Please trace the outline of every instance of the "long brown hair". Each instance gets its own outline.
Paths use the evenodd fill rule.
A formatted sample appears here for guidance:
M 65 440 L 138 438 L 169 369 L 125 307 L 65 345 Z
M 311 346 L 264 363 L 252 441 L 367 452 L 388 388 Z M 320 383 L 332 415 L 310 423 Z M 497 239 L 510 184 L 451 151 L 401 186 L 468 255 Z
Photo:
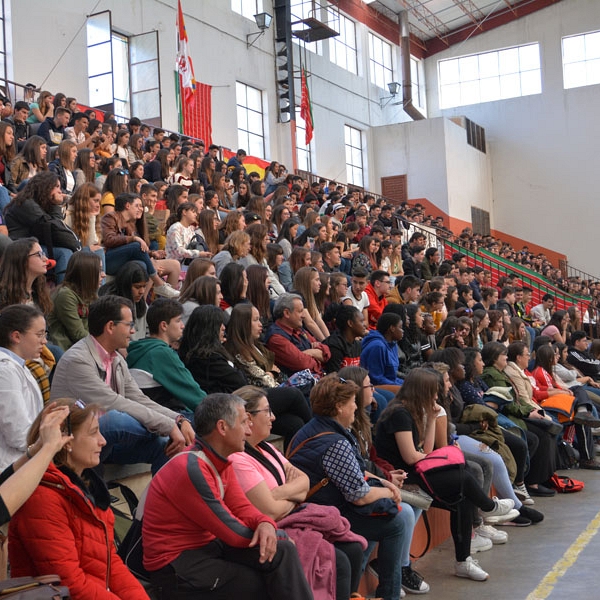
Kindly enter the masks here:
M 358 387 L 356 398 L 357 409 L 355 413 L 355 419 L 351 427 L 351 430 L 358 442 L 361 454 L 365 458 L 369 458 L 369 449 L 372 444 L 372 426 L 369 415 L 363 406 L 363 382 L 369 373 L 366 369 L 356 366 L 343 367 L 338 372 L 338 376 L 343 379 L 349 381 L 353 381 Z
M 260 341 L 252 339 L 251 328 L 252 311 L 253 305 L 249 303 L 238 303 L 233 307 L 227 327 L 227 340 L 224 346 L 233 357 L 240 355 L 244 360 L 249 361 L 254 360 L 258 366 L 265 371 L 269 371 L 273 366 L 273 354 L 263 346 Z
M 17 239 L 7 246 L 0 260 L 0 308 L 14 304 L 25 304 L 29 299 L 26 287 L 29 255 L 34 245 L 39 242 L 35 237 Z M 33 300 L 46 316 L 52 309 L 52 303 L 47 288 L 45 275 L 40 275 L 33 281 L 32 288 Z
M 198 215 L 198 225 L 202 232 L 202 235 L 210 251 L 215 255 L 218 251 L 219 242 L 218 237 L 218 231 L 214 226 L 214 222 L 216 215 L 215 211 L 208 209 L 203 209 Z
M 14 140 L 12 145 L 6 147 L 5 140 L 5 133 L 9 128 L 13 130 L 14 134 L 14 127 L 12 123 L 5 121 L 0 121 L 0 157 L 4 158 L 5 162 L 8 164 L 14 159 L 15 155 L 15 145 Z
M 76 143 L 72 140 L 68 139 L 63 139 L 58 146 L 57 150 L 56 155 L 60 164 L 66 169 L 70 171 L 74 170 L 74 164 L 76 162 L 71 159 L 71 154 L 70 150 L 74 147 L 76 147 Z
M 217 290 L 217 286 L 220 286 L 220 280 L 217 279 L 211 276 L 204 275 L 197 278 L 180 294 L 178 301 L 182 304 L 187 301 L 190 300 L 194 301 L 201 305 L 205 304 L 214 305 L 216 306 Z
M 69 260 L 66 270 L 64 279 L 61 285 L 67 287 L 76 292 L 85 303 L 89 304 L 97 298 L 98 285 L 102 267 L 102 262 L 99 256 L 91 252 L 80 251 L 74 253 Z
M 85 177 L 86 182 L 90 183 L 94 183 L 96 173 L 96 169 L 90 165 L 90 156 L 94 156 L 94 151 L 88 148 L 82 148 L 78 153 L 75 161 L 74 168 L 82 171 Z
M 58 176 L 54 173 L 50 171 L 43 171 L 36 174 L 10 203 L 20 207 L 26 200 L 31 199 L 35 201 L 46 213 L 53 207 L 52 192 L 59 180 Z
M 192 261 L 188 267 L 185 278 L 181 286 L 180 293 L 180 301 L 183 294 L 193 283 L 199 277 L 206 275 L 210 266 L 215 264 L 212 261 L 206 258 L 197 258 Z
M 439 388 L 439 377 L 438 373 L 430 369 L 418 367 L 411 370 L 406 377 L 402 386 L 394 398 L 389 404 L 382 414 L 382 419 L 387 411 L 393 410 L 395 406 L 401 405 L 408 411 L 412 418 L 418 431 L 420 441 L 424 442 L 424 433 L 425 423 L 424 419 L 426 406 L 429 402 L 435 404 L 438 396 Z
M 293 284 L 294 290 L 303 296 L 305 306 L 308 312 L 313 319 L 317 317 L 319 313 L 316 302 L 314 293 L 312 290 L 312 280 L 315 273 L 318 277 L 319 274 L 315 267 L 301 267 L 296 273 L 294 277 Z
M 83 246 L 89 246 L 90 204 L 91 197 L 100 196 L 100 193 L 94 184 L 87 182 L 77 187 L 69 202 L 69 210 L 72 215 L 72 223 L 71 227 L 81 241 Z M 100 218 L 96 218 L 96 235 L 99 237 Z
M 250 253 L 256 260 L 260 264 L 262 264 L 266 256 L 266 250 L 263 246 L 263 242 L 268 233 L 268 227 L 263 224 L 256 223 L 246 227 L 246 232 L 250 237 Z
M 271 317 L 270 304 L 270 296 L 265 284 L 268 276 L 268 268 L 262 265 L 250 265 L 246 268 L 247 280 L 248 278 L 247 298 L 258 310 L 260 315 L 263 319 L 267 319 Z

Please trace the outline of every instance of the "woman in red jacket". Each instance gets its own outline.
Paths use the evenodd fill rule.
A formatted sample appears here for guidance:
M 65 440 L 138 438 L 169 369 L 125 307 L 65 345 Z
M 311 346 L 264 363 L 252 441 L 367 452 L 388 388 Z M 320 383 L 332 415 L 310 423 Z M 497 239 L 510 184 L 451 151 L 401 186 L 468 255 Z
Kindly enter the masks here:
M 31 497 L 14 516 L 9 526 L 9 555 L 12 576 L 59 574 L 63 585 L 68 585 L 72 600 L 147 600 L 148 596 L 141 585 L 129 571 L 116 553 L 114 542 L 114 517 L 110 507 L 110 495 L 103 481 L 92 469 L 99 464 L 101 451 L 106 442 L 99 430 L 97 405 L 86 405 L 80 400 L 64 399 L 56 404 L 69 407 L 70 411 L 65 424 L 68 434 L 72 431 L 73 437 L 54 457 L 42 479 L 41 483 Z M 38 437 L 41 417 L 37 417 L 29 433 L 28 442 L 33 444 Z

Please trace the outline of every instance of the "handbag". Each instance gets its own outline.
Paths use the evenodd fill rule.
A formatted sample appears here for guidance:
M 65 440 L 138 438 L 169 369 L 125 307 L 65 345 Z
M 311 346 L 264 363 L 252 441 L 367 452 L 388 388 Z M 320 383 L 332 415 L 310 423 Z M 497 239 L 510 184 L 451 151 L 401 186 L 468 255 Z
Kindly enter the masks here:
M 60 577 L 57 575 L 43 575 L 45 576 L 12 578 L 0 582 L 0 599 L 23 600 L 57 600 L 70 599 L 69 588 L 60 585 Z
M 400 489 L 401 493 L 402 501 L 416 508 L 426 511 L 430 508 L 433 498 L 419 487 L 418 485 L 412 484 L 406 484 Z
M 555 473 L 549 480 L 550 485 L 558 492 L 563 493 L 572 493 L 581 491 L 585 488 L 585 483 L 581 481 L 570 478 L 566 476 L 561 476 Z
M 430 494 L 437 500 L 448 505 L 457 503 L 461 501 L 463 496 L 462 489 L 462 471 L 465 465 L 465 458 L 461 449 L 453 445 L 450 445 L 434 450 L 422 459 L 414 464 L 414 468 L 416 473 L 422 480 Z M 428 479 L 429 475 L 444 470 L 455 470 L 460 471 L 461 489 L 459 496 L 455 502 L 449 503 L 447 499 L 440 498 L 435 492 Z

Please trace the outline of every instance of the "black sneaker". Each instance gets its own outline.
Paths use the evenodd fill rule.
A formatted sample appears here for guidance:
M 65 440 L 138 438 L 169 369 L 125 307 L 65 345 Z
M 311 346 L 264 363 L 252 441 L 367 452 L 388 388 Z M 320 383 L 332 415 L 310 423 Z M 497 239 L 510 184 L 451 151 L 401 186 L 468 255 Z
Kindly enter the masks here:
M 497 526 L 506 526 L 525 527 L 530 526 L 532 523 L 531 519 L 530 519 L 519 514 L 520 515 L 509 521 L 507 521 L 502 523 L 498 523 Z
M 586 426 L 592 427 L 592 428 L 600 426 L 600 420 L 594 417 L 592 413 L 587 411 L 583 411 L 575 414 L 573 421 L 574 423 L 579 424 Z
M 531 523 L 535 524 L 540 522 L 544 519 L 544 515 L 540 512 L 528 506 L 523 505 L 519 511 L 520 512 L 520 516 L 525 518 L 531 521 Z
M 409 564 L 408 566 L 402 567 L 402 587 L 406 592 L 416 594 L 425 594 L 430 590 L 430 586 L 425 582 L 423 577 L 417 572 L 413 570 Z
M 368 563 L 366 570 L 372 575 L 377 578 L 379 578 L 378 569 L 378 560 L 379 559 L 375 558 Z

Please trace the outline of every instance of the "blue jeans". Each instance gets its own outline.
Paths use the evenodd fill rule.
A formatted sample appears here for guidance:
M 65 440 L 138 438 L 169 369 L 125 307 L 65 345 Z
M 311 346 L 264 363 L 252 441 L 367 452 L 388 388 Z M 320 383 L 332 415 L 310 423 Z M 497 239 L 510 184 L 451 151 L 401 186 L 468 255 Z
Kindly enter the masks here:
M 411 506 L 402 502 L 400 512 L 392 518 L 360 515 L 352 511 L 344 511 L 343 515 L 349 520 L 352 531 L 366 538 L 370 545 L 365 552 L 366 562 L 375 542 L 379 542 L 378 559 L 378 565 L 379 583 L 375 594 L 385 600 L 396 600 L 400 598 L 402 578 L 401 567 L 410 564 L 410 558 L 409 554 L 415 522 L 415 514 Z
M 164 450 L 169 438 L 151 433 L 135 419 L 127 413 L 111 410 L 99 418 L 100 430 L 106 441 L 106 446 L 102 449 L 101 463 L 122 464 L 151 463 L 151 470 L 154 475 L 168 460 Z
M 73 253 L 73 251 L 67 248 L 59 247 L 53 247 L 52 258 L 56 260 L 55 275 L 57 284 L 62 282 L 64 278 L 68 263 Z M 48 256 L 48 250 L 46 246 L 41 245 L 43 252 Z
M 0 186 L 0 216 L 4 214 L 4 210 L 11 200 L 11 198 L 8 191 L 5 186 Z
M 374 391 L 374 399 L 377 404 L 377 408 L 375 408 L 371 405 L 370 415 L 370 419 L 373 425 L 376 423 L 379 417 L 388 404 L 394 397 L 394 393 L 388 390 L 376 389 Z
M 149 276 L 154 276 L 156 271 L 147 252 L 143 252 L 138 241 L 127 244 L 106 250 L 106 273 L 112 276 L 116 275 L 117 271 L 125 264 L 130 261 L 142 262 Z
M 93 251 L 87 246 L 86 246 L 82 248 L 82 250 L 88 252 L 92 252 L 98 256 L 101 259 L 102 269 L 103 272 L 106 273 L 106 257 L 105 253 L 104 248 L 101 248 L 97 250 Z M 104 283 L 104 280 L 101 282 Z

